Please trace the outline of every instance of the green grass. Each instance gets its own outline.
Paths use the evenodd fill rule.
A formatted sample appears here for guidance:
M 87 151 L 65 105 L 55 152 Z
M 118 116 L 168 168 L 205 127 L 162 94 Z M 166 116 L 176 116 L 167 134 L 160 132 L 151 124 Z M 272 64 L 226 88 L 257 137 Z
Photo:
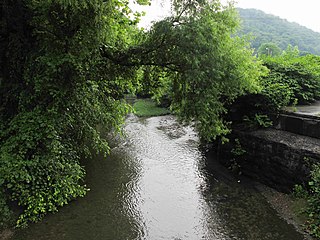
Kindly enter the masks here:
M 158 116 L 170 114 L 170 110 L 165 108 L 158 107 L 154 101 L 150 99 L 139 99 L 137 100 L 136 100 L 133 106 L 136 115 L 140 117 L 145 117 Z

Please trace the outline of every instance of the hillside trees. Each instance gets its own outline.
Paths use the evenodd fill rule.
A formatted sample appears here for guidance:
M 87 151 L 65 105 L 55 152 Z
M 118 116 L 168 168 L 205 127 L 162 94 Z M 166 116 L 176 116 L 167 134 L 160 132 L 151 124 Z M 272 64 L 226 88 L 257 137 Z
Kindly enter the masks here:
M 313 54 L 320 55 L 320 33 L 311 30 L 307 28 L 296 23 L 288 22 L 288 21 L 272 15 L 264 13 L 265 12 L 255 9 L 238 9 L 242 20 L 241 29 L 239 32 L 239 35 L 248 34 L 252 34 L 254 38 L 252 40 L 252 47 L 257 50 L 261 44 L 268 43 L 272 42 L 278 46 L 283 50 L 285 50 L 289 44 L 294 46 L 298 46 L 301 51 L 300 53 L 304 55 L 304 54 L 309 53 Z
M 106 131 L 120 131 L 121 125 L 129 109 L 123 98 L 124 94 L 137 89 L 142 74 L 144 81 L 159 81 L 159 85 L 165 85 L 163 79 L 170 84 L 173 100 L 172 107 L 181 119 L 195 124 L 201 136 L 207 140 L 228 132 L 227 124 L 222 117 L 226 111 L 225 105 L 247 91 L 258 91 L 257 80 L 263 72 L 262 64 L 254 58 L 245 39 L 230 37 L 238 25 L 233 6 L 224 7 L 217 1 L 206 2 L 190 1 L 174 1 L 175 15 L 157 23 L 147 32 L 141 32 L 136 26 L 140 14 L 132 14 L 125 1 L 119 0 L 104 1 L 100 0 L 46 0 L 42 1 L 28 0 L 5 0 L 2 6 L 3 17 L 1 21 L 2 30 L 1 34 L 0 117 L 0 177 L 1 197 L 6 196 L 8 201 L 15 201 L 24 209 L 18 220 L 18 225 L 23 225 L 30 221 L 37 221 L 48 212 L 53 212 L 73 199 L 86 193 L 87 189 L 84 183 L 85 171 L 79 162 L 82 157 L 90 158 L 92 152 L 108 153 L 108 142 L 100 136 L 97 126 L 103 126 Z

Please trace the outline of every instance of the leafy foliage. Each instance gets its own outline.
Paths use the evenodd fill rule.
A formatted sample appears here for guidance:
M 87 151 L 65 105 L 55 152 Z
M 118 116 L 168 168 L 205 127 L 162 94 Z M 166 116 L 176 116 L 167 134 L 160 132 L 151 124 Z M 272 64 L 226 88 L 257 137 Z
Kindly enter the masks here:
M 240 141 L 237 137 L 235 140 L 234 138 L 234 146 L 231 150 L 231 152 L 234 157 L 238 157 L 244 155 L 246 152 L 245 148 L 244 150 L 243 147 L 241 145 Z
M 300 185 L 295 185 L 294 190 L 294 196 L 299 199 L 303 199 L 307 203 L 304 211 L 307 215 L 306 223 L 306 227 L 310 234 L 318 238 L 320 237 L 320 181 L 320 164 L 316 164 L 312 166 L 312 170 L 310 176 L 310 180 L 307 187 Z
M 313 54 L 320 55 L 320 33 L 311 30 L 296 23 L 292 23 L 280 18 L 263 12 L 259 10 L 253 9 L 238 9 L 242 20 L 242 24 L 241 31 L 238 33 L 241 35 L 251 34 L 254 38 L 252 41 L 252 47 L 257 50 L 262 44 L 271 43 L 275 44 L 283 50 L 285 50 L 289 44 L 294 46 L 298 46 L 301 50 L 301 54 L 309 53 Z
M 281 109 L 290 105 L 311 103 L 320 98 L 320 60 L 319 56 L 309 54 L 302 57 L 297 47 L 293 47 L 289 45 L 286 51 L 278 56 L 273 56 L 261 54 L 260 58 L 268 69 L 268 73 L 259 80 L 261 90 L 256 94 L 246 94 L 245 96 L 239 97 L 235 103 L 229 106 L 229 113 L 227 118 L 236 124 L 241 124 L 246 123 L 244 126 L 251 128 L 262 127 L 268 127 L 272 125 L 272 120 L 274 120 Z
M 162 46 L 160 52 L 156 50 L 150 52 L 148 59 L 153 61 L 150 63 L 162 67 L 171 80 L 172 98 L 172 108 L 178 115 L 182 121 L 188 122 L 193 121 L 203 139 L 209 140 L 219 135 L 223 135 L 229 132 L 228 125 L 222 118 L 226 111 L 225 105 L 231 102 L 238 96 L 248 92 L 258 91 L 257 79 L 263 74 L 263 68 L 258 60 L 252 56 L 252 52 L 245 39 L 230 36 L 235 32 L 238 23 L 235 10 L 231 7 L 222 7 L 218 1 L 212 1 L 212 3 L 201 6 L 195 6 L 191 9 L 178 7 L 177 15 L 155 24 L 151 30 L 145 44 L 149 46 L 157 42 L 156 46 Z
M 5 193 L 1 191 L 0 194 L 0 227 L 0 231 L 5 228 L 11 226 L 9 225 L 13 223 L 11 222 L 14 222 L 13 218 L 13 214 L 9 207 L 8 208 L 7 202 L 6 195 Z
M 276 57 L 264 57 L 263 60 L 265 65 L 270 70 L 269 75 L 262 80 L 262 84 L 264 88 L 263 92 L 265 93 L 278 109 L 289 104 L 298 103 L 302 104 L 305 103 L 311 103 L 320 97 L 320 69 L 319 65 L 320 57 L 313 55 L 299 56 L 297 51 L 296 53 L 289 45 L 289 49 L 280 56 Z
M 264 114 L 261 114 L 255 113 L 252 119 L 251 119 L 247 116 L 245 116 L 243 120 L 248 124 L 248 127 L 251 128 L 267 128 L 272 126 L 273 124 L 273 123 L 270 119 L 268 115 Z
M 0 142 L 0 187 L 8 192 L 10 199 L 16 201 L 24 209 L 17 223 L 20 227 L 30 221 L 37 222 L 45 213 L 57 211 L 58 207 L 67 204 L 72 198 L 85 195 L 86 187 L 83 183 L 85 172 L 80 163 L 80 157 L 89 156 L 92 151 L 108 153 L 108 143 L 101 138 L 96 126 L 101 123 L 107 130 L 119 129 L 128 108 L 122 100 L 123 92 L 128 88 L 124 86 L 126 77 L 133 74 L 131 68 L 119 69 L 111 62 L 102 61 L 100 55 L 101 42 L 114 47 L 126 47 L 127 32 L 125 28 L 120 31 L 115 29 L 121 21 L 131 22 L 123 13 L 114 9 L 119 8 L 127 9 L 122 2 L 114 1 L 106 3 L 102 1 L 33 1 L 6 1 L 3 7 L 7 10 L 1 24 L 6 37 L 1 39 L 1 63 L 3 63 L 1 71 Z M 128 25 L 128 31 L 132 28 Z
M 10 126 L 4 131 L 3 136 L 8 136 L 1 147 L 1 180 L 7 190 L 11 192 L 11 200 L 17 200 L 20 206 L 28 206 L 20 217 L 17 225 L 24 224 L 26 219 L 33 221 L 37 221 L 44 213 L 57 211 L 57 206 L 62 206 L 75 197 L 82 196 L 85 192 L 85 187 L 80 185 L 79 182 L 84 176 L 84 172 L 80 165 L 74 148 L 63 142 L 55 127 L 51 122 L 53 118 L 49 116 L 44 116 L 40 111 L 20 114 L 15 117 L 11 122 Z

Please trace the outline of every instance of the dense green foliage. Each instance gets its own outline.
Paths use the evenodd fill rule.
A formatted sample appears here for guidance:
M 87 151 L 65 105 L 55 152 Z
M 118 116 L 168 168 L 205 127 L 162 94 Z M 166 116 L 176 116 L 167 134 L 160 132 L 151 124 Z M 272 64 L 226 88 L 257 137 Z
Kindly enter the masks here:
M 96 128 L 97 124 L 102 124 L 107 130 L 118 129 L 127 108 L 121 99 L 126 77 L 130 72 L 129 67 L 123 70 L 119 69 L 110 62 L 101 61 L 100 49 L 102 42 L 111 46 L 125 45 L 125 29 L 122 33 L 116 29 L 118 21 L 128 20 L 114 9 L 123 6 L 121 2 L 114 1 L 106 3 L 99 1 L 28 1 L 5 1 L 2 9 L 5 14 L 1 22 L 3 34 L 1 40 L 1 53 L 0 136 L 0 185 L 10 197 L 10 201 L 15 201 L 24 208 L 17 225 L 23 225 L 28 221 L 38 221 L 46 212 L 53 212 L 74 198 L 85 194 L 87 188 L 83 184 L 85 173 L 79 161 L 81 157 L 88 156 L 93 151 L 108 152 L 108 143 L 101 138 Z
M 285 20 L 280 18 L 263 12 L 259 10 L 253 9 L 238 9 L 242 20 L 242 27 L 239 35 L 246 34 L 253 34 L 252 47 L 258 49 L 261 44 L 268 43 L 272 42 L 278 46 L 284 51 L 289 44 L 294 46 L 298 46 L 302 53 L 310 53 L 320 55 L 320 34 L 298 24 L 289 22 Z
M 0 212 L 1 210 L 0 219 L 0 231 L 5 228 L 11 226 L 14 221 L 13 216 L 13 212 L 12 212 L 7 204 L 7 201 L 6 196 L 2 190 L 0 193 Z
M 107 141 L 101 138 L 97 126 L 103 126 L 105 131 L 120 131 L 122 122 L 129 109 L 123 98 L 124 94 L 148 88 L 159 99 L 165 95 L 171 97 L 173 109 L 183 121 L 194 123 L 202 138 L 208 140 L 229 132 L 228 125 L 223 119 L 223 115 L 226 111 L 225 105 L 233 101 L 239 95 L 260 90 L 257 82 L 264 69 L 259 61 L 254 57 L 245 40 L 237 37 L 232 38 L 238 23 L 235 11 L 232 6 L 224 7 L 217 1 L 206 2 L 190 1 L 175 1 L 173 7 L 175 15 L 157 23 L 147 32 L 138 31 L 136 24 L 140 14 L 132 14 L 126 1 L 118 0 L 105 1 L 101 0 L 45 0 L 41 1 L 29 0 L 7 0 L 1 5 L 4 15 L 1 21 L 0 125 L 0 187 L 6 195 L 0 199 L 1 213 L 8 210 L 5 201 L 14 201 L 23 209 L 17 223 L 20 226 L 37 221 L 48 212 L 54 212 L 74 198 L 85 195 L 87 189 L 84 183 L 85 172 L 80 160 L 85 157 L 90 158 L 92 152 L 107 153 L 109 149 Z
M 307 215 L 305 219 L 308 232 L 315 237 L 320 238 L 320 164 L 314 164 L 312 168 L 310 176 L 310 180 L 307 187 L 300 185 L 295 185 L 294 191 L 294 195 L 296 199 L 301 199 L 299 200 L 305 201 L 305 205 L 303 208 L 303 212 Z
M 311 103 L 320 98 L 320 57 L 313 55 L 299 56 L 299 52 L 293 53 L 287 50 L 285 53 L 277 57 L 264 57 L 263 60 L 265 65 L 270 70 L 269 75 L 262 80 L 263 90 L 264 94 L 270 97 L 270 98 L 278 108 L 295 103 L 302 104 Z
M 156 56 L 155 61 L 162 59 L 166 59 L 170 63 L 165 70 L 168 76 L 171 80 L 172 108 L 183 121 L 193 121 L 202 138 L 209 140 L 217 136 L 229 133 L 228 124 L 224 121 L 222 116 L 226 111 L 225 105 L 231 102 L 238 96 L 248 92 L 258 90 L 257 81 L 261 74 L 263 69 L 259 61 L 254 57 L 245 40 L 231 37 L 237 26 L 237 22 L 234 9 L 224 9 L 217 1 L 212 4 L 200 9 L 195 16 L 192 14 L 188 17 L 180 14 L 175 18 L 156 23 L 151 30 L 151 34 L 148 40 L 152 42 L 159 41 L 166 41 L 167 47 L 161 49 L 161 53 Z
M 285 107 L 291 105 L 312 103 L 316 100 L 320 99 L 320 57 L 316 55 L 310 55 L 301 56 L 297 47 L 289 46 L 281 55 L 275 56 L 264 54 L 260 54 L 260 59 L 268 69 L 268 73 L 259 79 L 259 83 L 261 90 L 256 94 L 249 94 L 239 97 L 235 103 L 230 106 L 228 118 L 235 123 L 246 123 L 247 127 L 251 128 L 262 127 L 268 127 L 272 125 L 271 119 L 275 120 L 279 112 Z

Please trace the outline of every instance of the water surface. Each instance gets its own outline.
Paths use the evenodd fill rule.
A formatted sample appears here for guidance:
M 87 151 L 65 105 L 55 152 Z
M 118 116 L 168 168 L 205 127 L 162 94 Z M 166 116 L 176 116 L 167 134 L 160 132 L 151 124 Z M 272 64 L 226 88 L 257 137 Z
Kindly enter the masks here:
M 106 158 L 100 157 L 90 160 L 87 164 L 87 184 L 91 190 L 86 197 L 76 200 L 60 210 L 58 214 L 49 215 L 40 223 L 31 225 L 29 229 L 17 231 L 13 239 L 34 240 L 46 239 L 87 240 L 132 240 L 136 239 L 155 240 L 215 240 L 227 240 L 231 239 L 256 240 L 299 240 L 304 238 L 294 228 L 279 217 L 249 180 L 237 178 L 231 175 L 211 157 L 205 154 L 199 150 L 199 139 L 191 127 L 184 127 L 178 124 L 172 116 L 155 117 L 146 119 L 139 119 L 130 115 L 125 126 L 126 138 L 116 138 L 112 140 L 112 154 Z

